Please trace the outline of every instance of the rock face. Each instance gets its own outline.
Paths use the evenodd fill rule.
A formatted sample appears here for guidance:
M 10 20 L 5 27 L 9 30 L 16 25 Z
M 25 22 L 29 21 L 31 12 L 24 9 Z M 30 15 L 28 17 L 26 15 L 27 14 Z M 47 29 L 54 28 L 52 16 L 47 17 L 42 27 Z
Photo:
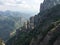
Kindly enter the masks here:
M 58 37 L 54 44 L 55 45 L 60 45 L 60 37 Z
M 45 1 L 41 4 L 40 9 L 40 11 L 45 11 L 43 10 L 49 9 L 58 4 L 60 4 L 60 0 L 43 0 Z
M 36 32 L 39 31 L 37 32 L 41 31 L 40 32 L 36 37 L 37 38 L 32 38 L 30 45 L 60 45 L 60 37 L 59 39 L 60 35 L 60 13 L 58 12 L 60 12 L 59 8 L 60 10 L 60 5 L 56 5 L 58 6 L 54 6 L 54 7 L 50 9 L 45 11 L 40 18 L 41 19 L 40 22 L 39 28 L 38 26 L 36 30 L 38 30 Z M 35 34 L 36 34 L 37 33 L 35 33 Z
M 34 26 L 36 27 L 38 24 L 38 15 L 35 15 L 34 18 Z
M 35 25 L 36 27 L 41 19 L 40 18 L 41 15 L 39 14 L 42 12 L 44 12 L 44 11 L 49 9 L 57 5 L 58 4 L 60 4 L 60 0 L 45 0 L 43 1 L 45 2 L 41 3 L 40 8 L 40 12 L 36 17 L 35 15 Z M 43 14 L 44 14 L 45 13 L 43 13 Z
M 18 40 L 16 40 L 17 43 L 13 45 L 60 45 L 60 4 L 59 4 L 60 0 L 44 0 L 44 3 L 40 6 L 42 7 L 41 11 L 43 11 L 43 12 L 38 14 L 37 17 L 33 17 L 35 18 L 34 21 L 35 19 L 34 24 L 36 24 L 36 27 L 28 33 L 26 32 L 24 33 L 23 31 L 23 35 L 21 32 L 20 35 L 17 37 L 19 37 Z M 54 6 L 55 4 L 56 6 Z M 44 11 L 44 10 L 45 10 L 46 11 Z M 58 5 L 57 5 L 57 4 L 58 4 Z
M 40 45 L 58 45 L 58 44 L 60 40 L 58 40 L 59 39 L 59 36 L 57 35 L 56 34 L 58 34 L 57 32 L 58 32 L 59 29 L 60 29 L 60 25 L 56 27 L 56 29 L 53 29 L 54 31 L 51 30 L 51 31 L 49 31 L 41 43 L 40 43 Z M 60 32 L 59 33 L 60 33 Z M 55 34 L 56 33 L 56 34 Z

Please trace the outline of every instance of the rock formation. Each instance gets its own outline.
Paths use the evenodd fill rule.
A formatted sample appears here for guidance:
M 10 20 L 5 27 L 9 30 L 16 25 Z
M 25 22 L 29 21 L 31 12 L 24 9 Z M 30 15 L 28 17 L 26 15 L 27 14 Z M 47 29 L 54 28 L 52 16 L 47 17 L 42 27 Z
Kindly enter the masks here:
M 59 39 L 60 35 L 60 13 L 58 12 L 60 12 L 59 8 L 60 10 L 60 5 L 58 5 L 48 10 L 45 10 L 47 11 L 43 14 L 44 15 L 39 18 L 41 18 L 39 28 L 38 26 L 36 30 L 38 30 L 35 32 L 39 31 L 37 32 L 41 31 L 40 32 L 36 37 L 37 38 L 32 38 L 30 45 L 60 45 L 60 37 Z M 35 35 L 37 34 L 36 32 Z
M 40 9 L 40 11 L 43 11 L 49 9 L 58 4 L 60 4 L 60 0 L 43 0 L 45 1 L 41 4 Z
M 21 31 L 19 36 L 18 36 L 19 37 L 18 40 L 16 40 L 16 44 L 15 45 L 60 45 L 60 5 L 59 2 L 60 2 L 60 0 L 44 0 L 44 2 L 41 4 L 41 12 L 37 15 L 37 18 L 36 17 L 34 17 L 35 19 L 34 19 L 35 21 L 34 21 L 34 24 L 36 24 L 36 27 L 28 33 L 27 32 L 24 32 L 22 33 Z M 36 21 L 36 20 L 38 20 Z M 43 12 L 42 11 L 43 11 Z M 38 21 L 38 22 L 37 22 Z

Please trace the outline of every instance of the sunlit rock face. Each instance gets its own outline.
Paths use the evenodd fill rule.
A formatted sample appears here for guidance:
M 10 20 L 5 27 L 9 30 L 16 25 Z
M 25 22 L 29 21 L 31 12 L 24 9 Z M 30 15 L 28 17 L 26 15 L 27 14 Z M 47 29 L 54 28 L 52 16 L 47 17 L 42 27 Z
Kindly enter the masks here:
M 47 9 L 49 9 L 58 4 L 60 4 L 60 0 L 43 0 L 45 1 L 41 4 L 40 8 L 40 12 L 43 11 Z

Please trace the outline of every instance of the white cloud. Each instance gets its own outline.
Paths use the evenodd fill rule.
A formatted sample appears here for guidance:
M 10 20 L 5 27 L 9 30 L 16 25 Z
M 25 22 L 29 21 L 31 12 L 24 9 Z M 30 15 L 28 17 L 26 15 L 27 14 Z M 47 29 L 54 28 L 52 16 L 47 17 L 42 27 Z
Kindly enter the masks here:
M 18 11 L 22 10 L 20 11 L 38 11 L 40 7 L 40 3 L 44 0 L 0 0 L 1 4 L 2 4 L 4 5 L 0 5 L 0 10 L 13 10 L 14 12 L 14 10 Z

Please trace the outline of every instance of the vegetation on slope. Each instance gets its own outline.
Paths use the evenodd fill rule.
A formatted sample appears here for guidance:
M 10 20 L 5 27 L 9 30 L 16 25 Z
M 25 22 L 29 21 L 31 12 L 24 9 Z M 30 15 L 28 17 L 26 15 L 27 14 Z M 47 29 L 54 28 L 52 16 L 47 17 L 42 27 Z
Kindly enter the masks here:
M 27 32 L 20 32 L 19 36 L 18 36 L 19 38 L 16 41 L 15 45 L 42 45 L 45 44 L 44 42 L 46 41 L 45 38 L 49 41 L 47 43 L 46 45 L 53 45 L 55 41 L 57 40 L 58 37 L 60 36 L 60 30 L 59 29 L 60 29 L 60 5 L 58 5 L 50 9 L 49 9 L 42 13 L 42 12 L 40 17 L 41 20 L 40 20 L 40 23 L 39 26 L 36 27 L 35 29 L 31 30 L 28 34 Z M 46 38 L 46 35 L 47 37 L 50 36 L 51 38 L 48 39 L 48 38 Z M 53 36 L 50 35 L 52 34 Z M 47 36 L 47 35 L 49 35 Z M 12 41 L 12 40 L 11 40 Z M 44 40 L 45 40 L 45 41 Z

